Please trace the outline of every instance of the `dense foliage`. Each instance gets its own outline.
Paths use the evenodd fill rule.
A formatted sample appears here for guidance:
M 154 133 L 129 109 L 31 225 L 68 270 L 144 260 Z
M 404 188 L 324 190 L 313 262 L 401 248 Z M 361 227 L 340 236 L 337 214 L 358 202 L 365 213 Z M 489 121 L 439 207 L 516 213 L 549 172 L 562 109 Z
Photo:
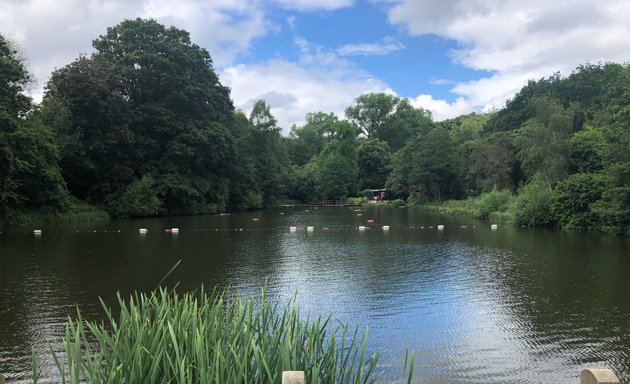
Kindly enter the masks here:
M 0 227 L 12 220 L 16 214 L 41 210 L 55 212 L 63 210 L 67 207 L 69 196 L 58 165 L 59 153 L 54 143 L 54 137 L 49 127 L 42 122 L 41 113 L 32 106 L 31 99 L 25 96 L 24 92 L 29 80 L 29 76 L 17 51 L 4 37 L 0 36 Z
M 126 20 L 92 42 L 97 52 L 90 57 L 82 57 L 53 73 L 43 104 L 43 111 L 56 116 L 60 114 L 67 116 L 64 120 L 50 118 L 53 128 L 58 135 L 62 170 L 71 192 L 79 198 L 94 203 L 104 203 L 117 215 L 187 214 L 216 212 L 225 209 L 229 198 L 229 168 L 234 163 L 235 145 L 231 129 L 234 124 L 233 108 L 228 89 L 220 84 L 207 51 L 191 43 L 187 32 L 174 28 L 165 28 L 154 20 Z M 154 191 L 148 196 L 151 201 L 140 204 L 132 203 L 148 191 Z
M 415 204 L 440 204 L 446 200 L 470 198 L 475 215 L 484 219 L 501 214 L 517 224 L 531 226 L 549 225 L 630 234 L 630 65 L 612 63 L 581 66 L 566 78 L 557 74 L 527 83 L 502 109 L 489 113 L 468 115 L 435 123 L 428 111 L 415 107 L 406 99 L 382 93 L 360 95 L 341 117 L 325 112 L 308 113 L 302 126 L 293 126 L 284 138 L 269 105 L 262 99 L 255 102 L 251 111 L 234 111 L 228 89 L 220 84 L 208 52 L 191 42 L 187 32 L 149 20 L 125 20 L 94 41 L 95 54 L 78 59 L 53 73 L 41 106 L 33 106 L 24 93 L 29 77 L 20 58 L 8 42 L 0 39 L 2 87 L 0 94 L 0 213 L 4 219 L 16 212 L 45 209 L 62 212 L 66 208 L 69 195 L 104 208 L 115 216 L 143 216 L 205 213 L 270 207 L 287 200 L 305 202 L 342 199 L 359 195 L 361 190 L 388 188 L 394 197 Z

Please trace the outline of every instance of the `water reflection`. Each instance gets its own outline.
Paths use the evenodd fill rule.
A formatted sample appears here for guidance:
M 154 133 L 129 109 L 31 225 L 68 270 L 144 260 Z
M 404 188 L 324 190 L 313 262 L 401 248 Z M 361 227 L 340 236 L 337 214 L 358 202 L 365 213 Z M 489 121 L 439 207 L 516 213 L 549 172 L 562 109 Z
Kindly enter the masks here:
M 147 291 L 155 288 L 164 275 L 179 259 L 182 263 L 165 284 L 180 283 L 181 290 L 230 286 L 235 294 L 252 296 L 268 281 L 270 298 L 284 303 L 295 295 L 302 309 L 317 314 L 334 313 L 336 319 L 370 329 L 369 348 L 380 351 L 384 382 L 400 382 L 405 348 L 416 351 L 415 382 L 484 383 L 573 383 L 583 366 L 609 367 L 621 374 L 630 372 L 630 291 L 625 287 L 630 276 L 629 241 L 595 235 L 509 229 L 490 230 L 487 224 L 461 219 L 439 218 L 401 209 L 355 211 L 346 209 L 305 210 L 255 212 L 237 215 L 116 221 L 96 226 L 46 228 L 40 239 L 22 231 L 0 235 L 0 292 L 2 300 L 0 324 L 0 366 L 13 382 L 27 379 L 31 346 L 44 357 L 49 340 L 57 350 L 65 319 L 79 306 L 89 320 L 102 317 L 98 297 L 113 305 L 118 290 L 124 297 L 136 289 Z M 314 232 L 288 232 L 289 226 L 315 226 Z M 181 228 L 178 236 L 163 230 L 174 227 Z M 369 225 L 373 228 L 360 233 L 358 225 Z M 140 236 L 137 228 L 148 228 L 147 236 Z M 437 232 L 435 225 L 445 224 L 445 231 Z M 390 232 L 381 231 L 381 225 L 390 225 Z

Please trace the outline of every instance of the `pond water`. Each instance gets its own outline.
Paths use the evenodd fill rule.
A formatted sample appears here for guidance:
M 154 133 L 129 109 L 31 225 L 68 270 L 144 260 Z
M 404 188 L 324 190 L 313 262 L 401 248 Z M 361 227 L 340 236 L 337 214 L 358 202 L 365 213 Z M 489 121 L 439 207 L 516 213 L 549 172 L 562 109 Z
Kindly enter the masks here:
M 623 377 L 630 375 L 630 240 L 594 234 L 498 227 L 495 231 L 489 225 L 466 218 L 447 218 L 399 208 L 369 208 L 359 212 L 349 208 L 289 209 L 226 215 L 130 220 L 42 228 L 42 236 L 35 236 L 31 229 L 0 233 L 0 371 L 10 384 L 29 381 L 31 349 L 35 348 L 49 380 L 54 371 L 47 344 L 58 351 L 67 316 L 74 316 L 78 306 L 86 319 L 97 320 L 103 316 L 98 297 L 113 305 L 118 291 L 125 297 L 134 290 L 151 291 L 178 260 L 183 260 L 165 284 L 180 283 L 180 290 L 229 286 L 234 294 L 253 297 L 267 281 L 269 298 L 282 304 L 295 295 L 302 311 L 325 315 L 369 330 L 368 349 L 381 352 L 379 367 L 384 382 L 402 382 L 405 350 L 415 351 L 414 383 L 577 383 L 580 370 L 587 367 L 610 368 Z M 314 226 L 314 232 L 288 230 L 290 226 Z M 178 226 L 178 235 L 163 231 Z M 139 228 L 148 228 L 147 235 L 139 235 Z M 372 227 L 359 232 L 360 224 Z

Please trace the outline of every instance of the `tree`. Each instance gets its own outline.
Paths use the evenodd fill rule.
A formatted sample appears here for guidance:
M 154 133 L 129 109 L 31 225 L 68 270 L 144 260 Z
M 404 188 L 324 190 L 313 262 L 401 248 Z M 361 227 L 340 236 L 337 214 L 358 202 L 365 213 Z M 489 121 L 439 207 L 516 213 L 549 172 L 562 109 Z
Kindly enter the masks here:
M 275 117 L 271 114 L 269 105 L 263 100 L 258 100 L 254 105 L 249 117 L 249 121 L 252 127 L 250 132 L 248 150 L 255 154 L 255 183 L 261 194 L 262 198 L 262 206 L 267 207 L 271 206 L 286 195 L 286 179 L 288 170 L 289 162 L 287 151 L 280 133 L 280 128 L 277 126 Z
M 306 114 L 306 124 L 300 127 L 296 126 L 292 127 L 287 143 L 290 157 L 293 164 L 302 165 L 306 164 L 309 160 L 321 152 L 327 142 L 331 140 L 339 123 L 339 118 L 332 113 L 316 112 Z
M 386 142 L 376 139 L 369 139 L 361 141 L 358 147 L 359 184 L 359 190 L 370 189 L 376 189 L 383 188 L 390 172 L 391 152 L 389 147 Z
M 255 146 L 254 129 L 247 116 L 241 111 L 236 111 L 234 117 L 235 122 L 234 129 L 236 144 L 235 162 L 231 164 L 229 169 L 230 179 L 230 200 L 228 206 L 229 211 L 238 211 L 248 209 L 259 209 L 263 207 L 263 196 L 257 181 L 258 151 Z
M 29 76 L 22 62 L 17 56 L 17 52 L 4 37 L 0 34 L 0 218 L 5 223 L 9 208 L 16 204 L 18 196 L 16 195 L 17 181 L 14 176 L 15 168 L 15 156 L 11 146 L 11 135 L 17 130 L 19 123 L 19 118 L 25 115 L 30 108 L 30 100 L 23 94 L 24 88 L 28 82 Z
M 564 109 L 557 100 L 546 97 L 540 97 L 531 101 L 534 105 L 536 110 L 535 117 L 530 119 L 516 132 L 514 142 L 518 150 L 518 156 L 527 175 L 530 179 L 537 174 L 541 176 L 551 192 L 556 183 L 566 176 L 568 168 L 568 140 L 570 136 L 573 122 L 574 112 L 572 108 Z
M 357 193 L 357 187 L 358 170 L 357 159 L 357 152 L 356 131 L 348 122 L 341 122 L 337 127 L 333 139 L 327 143 L 320 154 L 312 159 L 307 166 L 307 171 L 314 176 L 314 184 L 319 198 L 325 200 L 338 199 Z
M 593 229 L 599 226 L 599 217 L 594 207 L 596 202 L 601 198 L 607 181 L 603 175 L 594 173 L 578 173 L 570 176 L 566 179 L 559 183 L 553 193 L 552 211 L 557 218 L 562 227 L 570 229 Z
M 30 99 L 23 94 L 30 77 L 16 51 L 5 38 L 0 35 L 0 222 L 6 223 L 11 215 L 26 211 L 47 210 L 53 212 L 63 211 L 68 203 L 68 193 L 58 166 L 58 152 L 51 133 L 41 122 L 38 111 L 33 110 Z
M 578 172 L 594 172 L 601 171 L 604 166 L 604 158 L 607 147 L 604 134 L 602 130 L 588 125 L 584 130 L 574 133 L 569 139 L 571 166 Z
M 167 28 L 153 20 L 127 20 L 109 29 L 92 43 L 97 52 L 89 57 L 83 57 L 53 73 L 44 102 L 52 115 L 67 109 L 69 121 L 54 124 L 60 142 L 64 174 L 72 191 L 79 197 L 95 203 L 115 200 L 116 196 L 125 194 L 130 184 L 142 180 L 143 189 L 150 180 L 160 202 L 159 214 L 184 214 L 213 212 L 225 209 L 229 199 L 231 164 L 234 164 L 235 144 L 232 130 L 234 123 L 233 108 L 228 89 L 220 84 L 208 52 L 190 41 L 188 32 L 172 27 Z M 116 212 L 122 212 L 117 205 Z
M 494 189 L 505 190 L 509 190 L 513 189 L 515 184 L 513 179 L 513 175 L 516 159 L 515 151 L 513 145 L 513 141 L 509 133 L 503 132 L 496 132 L 482 139 L 478 139 L 467 143 L 467 148 L 466 153 L 468 160 L 468 182 L 470 189 L 476 192 L 487 192 Z
M 117 71 L 115 66 L 97 57 L 91 58 L 81 57 L 70 64 L 53 72 L 42 106 L 42 118 L 45 124 L 54 130 L 61 155 L 60 164 L 69 188 L 74 196 L 92 203 L 100 203 L 107 196 L 130 184 L 136 179 L 138 165 L 143 161 L 138 150 L 140 135 L 132 130 L 129 124 L 133 110 L 121 88 L 124 78 Z
M 396 151 L 404 146 L 408 139 L 419 133 L 424 134 L 430 130 L 432 123 L 430 112 L 420 108 L 414 108 L 407 99 L 400 98 L 384 93 L 368 93 L 358 97 L 355 104 L 345 109 L 346 116 L 353 125 L 364 135 L 368 138 L 383 140 L 389 145 L 392 151 Z
M 394 155 L 393 170 L 387 182 L 388 187 L 392 189 L 394 193 L 408 195 L 419 194 L 427 199 L 439 202 L 445 199 L 461 197 L 461 160 L 458 155 L 456 146 L 445 129 L 441 127 L 435 127 L 425 136 L 419 136 L 410 141 L 404 148 Z

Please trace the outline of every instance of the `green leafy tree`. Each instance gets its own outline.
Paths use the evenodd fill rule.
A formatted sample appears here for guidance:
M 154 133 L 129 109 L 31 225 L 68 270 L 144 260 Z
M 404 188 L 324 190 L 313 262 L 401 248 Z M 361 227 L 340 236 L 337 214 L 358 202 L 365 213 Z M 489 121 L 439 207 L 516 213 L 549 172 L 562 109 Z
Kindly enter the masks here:
M 263 207 L 268 207 L 273 205 L 286 196 L 286 180 L 289 169 L 289 160 L 285 143 L 280 134 L 281 129 L 277 125 L 275 117 L 271 114 L 270 107 L 264 100 L 258 100 L 254 105 L 249 117 L 249 121 L 252 127 L 249 138 L 249 150 L 255 153 L 255 182 L 261 194 Z
M 594 172 L 601 171 L 604 167 L 604 159 L 607 146 L 604 132 L 600 129 L 588 126 L 584 130 L 576 132 L 572 135 L 569 141 L 571 165 L 578 172 Z
M 29 98 L 23 94 L 30 78 L 16 49 L 0 34 L 0 220 L 4 225 L 8 220 L 10 215 L 26 211 L 43 211 L 60 212 L 66 208 L 68 203 L 68 195 L 65 183 L 61 176 L 58 164 L 58 151 L 49 129 L 41 123 L 39 112 L 33 109 Z
M 557 100 L 546 97 L 541 97 L 531 101 L 535 106 L 536 112 L 535 117 L 527 121 L 517 132 L 514 141 L 523 169 L 530 178 L 539 173 L 551 191 L 557 182 L 563 179 L 568 171 L 568 161 L 569 149 L 568 142 L 571 132 L 574 114 L 573 109 L 564 109 Z
M 425 134 L 433 125 L 430 112 L 420 108 L 414 108 L 407 99 L 400 98 L 384 93 L 368 93 L 358 97 L 355 104 L 345 109 L 346 116 L 349 120 L 362 134 L 371 139 L 378 139 L 386 142 L 390 147 L 392 151 L 396 151 L 404 146 L 409 139 L 418 133 Z
M 236 111 L 234 117 L 235 121 L 234 132 L 236 139 L 236 145 L 235 162 L 230 165 L 230 200 L 228 206 L 229 211 L 238 211 L 248 209 L 259 209 L 263 207 L 263 196 L 257 181 L 257 160 L 258 152 L 255 146 L 254 135 L 255 135 L 254 128 L 249 119 L 242 111 Z
M 339 118 L 332 113 L 316 112 L 306 114 L 306 124 L 300 127 L 296 126 L 292 127 L 287 143 L 290 157 L 293 164 L 302 165 L 306 164 L 308 161 L 321 152 L 327 142 L 331 140 L 339 123 Z
M 66 110 L 69 120 L 56 122 L 55 129 L 59 136 L 64 174 L 72 192 L 79 197 L 95 203 L 112 200 L 126 191 L 128 185 L 146 176 L 152 178 L 160 200 L 161 214 L 184 214 L 212 212 L 226 208 L 229 198 L 231 165 L 235 162 L 235 145 L 233 131 L 233 108 L 228 89 L 220 84 L 208 52 L 190 41 L 188 32 L 172 27 L 167 28 L 153 20 L 127 20 L 109 29 L 92 43 L 97 52 L 89 57 L 83 57 L 53 73 L 44 102 L 51 114 Z
M 570 176 L 566 179 L 559 183 L 553 192 L 553 197 L 552 210 L 558 221 L 564 228 L 585 230 L 598 228 L 600 219 L 593 205 L 602 197 L 607 181 L 603 175 L 595 173 L 578 173 Z
M 552 204 L 552 199 L 550 194 L 546 185 L 534 182 L 524 186 L 520 189 L 515 201 L 514 213 L 518 225 L 522 225 L 530 227 L 546 226 L 554 223 L 554 217 L 551 210 Z
M 445 129 L 441 127 L 436 127 L 425 136 L 419 136 L 410 141 L 403 149 L 394 155 L 392 172 L 387 182 L 388 187 L 392 189 L 394 193 L 408 195 L 419 194 L 430 200 L 440 202 L 445 199 L 461 197 L 462 192 L 461 173 L 462 165 L 456 146 Z
M 321 153 L 310 161 L 307 166 L 307 172 L 311 173 L 315 179 L 315 188 L 320 199 L 328 200 L 343 198 L 347 196 L 356 194 L 359 168 L 357 162 L 357 152 L 356 131 L 351 125 L 346 122 L 342 122 L 337 126 L 334 138 L 326 144 Z
M 361 141 L 358 147 L 359 184 L 359 190 L 370 189 L 378 189 L 384 187 L 388 176 L 390 172 L 391 152 L 389 147 L 386 142 L 376 139 L 368 139 Z
M 107 196 L 135 181 L 137 169 L 142 160 L 137 147 L 139 135 L 133 132 L 129 125 L 129 121 L 132 110 L 120 87 L 123 79 L 114 66 L 101 59 L 81 57 L 70 64 L 53 72 L 42 106 L 42 118 L 45 124 L 54 129 L 61 156 L 60 165 L 70 190 L 76 197 L 94 203 L 100 203 Z
M 516 165 L 516 156 L 512 138 L 507 132 L 496 132 L 482 139 L 479 139 L 466 143 L 466 149 L 465 153 L 469 161 L 467 169 L 469 189 L 476 192 L 487 192 L 494 189 L 505 190 L 512 190 L 514 187 L 514 172 Z
M 451 138 L 459 145 L 462 145 L 468 142 L 478 140 L 484 131 L 487 122 L 494 115 L 491 113 L 480 114 L 472 113 L 471 114 L 465 115 L 438 123 L 447 129 L 450 133 Z
M 618 111 L 611 114 L 611 120 L 603 131 L 606 144 L 603 154 L 605 168 L 603 172 L 607 181 L 601 200 L 593 205 L 593 209 L 599 217 L 603 230 L 613 233 L 630 235 L 630 106 L 617 107 Z M 630 105 L 630 88 L 627 93 L 627 101 Z M 626 71 L 627 77 L 630 80 L 630 71 Z
M 30 100 L 22 93 L 30 78 L 22 62 L 18 57 L 18 53 L 4 37 L 0 34 L 0 219 L 6 223 L 9 208 L 15 205 L 18 197 L 16 193 L 17 183 L 14 176 L 15 166 L 15 156 L 11 147 L 11 135 L 17 130 L 20 117 L 25 115 L 30 108 Z

